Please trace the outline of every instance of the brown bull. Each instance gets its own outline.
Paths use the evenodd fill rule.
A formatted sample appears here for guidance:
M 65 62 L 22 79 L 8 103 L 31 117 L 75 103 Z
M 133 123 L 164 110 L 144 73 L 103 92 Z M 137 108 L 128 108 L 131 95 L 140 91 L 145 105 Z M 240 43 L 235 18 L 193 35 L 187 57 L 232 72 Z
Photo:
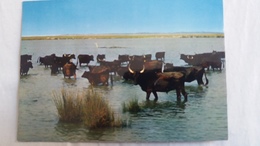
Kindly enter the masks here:
M 63 66 L 63 70 L 64 78 L 67 77 L 71 78 L 69 77 L 74 76 L 74 79 L 76 79 L 76 66 L 72 63 L 67 63 Z
M 108 85 L 109 73 L 109 68 L 108 68 L 104 66 L 93 66 L 95 67 L 91 67 L 90 71 L 88 72 L 85 71 L 82 76 L 83 78 L 87 78 L 88 79 L 90 84 L 93 85 L 97 85 L 101 83 L 103 85 Z

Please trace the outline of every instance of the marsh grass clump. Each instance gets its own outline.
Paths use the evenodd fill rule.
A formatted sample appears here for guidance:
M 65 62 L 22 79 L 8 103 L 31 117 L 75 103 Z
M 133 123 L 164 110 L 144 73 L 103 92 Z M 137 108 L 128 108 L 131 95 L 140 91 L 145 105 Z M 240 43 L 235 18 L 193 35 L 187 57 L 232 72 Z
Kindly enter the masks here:
M 135 99 L 131 99 L 126 105 L 125 101 L 122 105 L 123 109 L 123 112 L 137 113 L 141 111 L 141 107 L 138 103 L 138 99 L 137 98 L 133 98 Z
M 115 118 L 113 110 L 111 108 L 106 100 L 99 94 L 93 91 L 94 90 L 82 91 L 83 92 L 62 89 L 60 94 L 56 93 L 58 92 L 53 92 L 53 100 L 57 109 L 60 121 L 65 122 L 70 122 L 74 123 L 78 122 L 82 122 L 86 127 L 91 128 L 113 127 L 120 127 L 123 123 L 120 117 Z
M 116 125 L 115 122 L 114 113 L 109 105 L 107 101 L 104 100 L 98 93 L 89 91 L 87 93 L 86 91 L 84 102 L 83 116 L 83 122 L 87 127 L 92 128 L 110 127 L 111 126 Z
M 52 94 L 53 100 L 57 109 L 59 117 L 59 120 L 63 122 L 81 122 L 82 106 L 82 95 L 79 93 L 63 89 L 61 89 L 60 93 L 53 91 Z

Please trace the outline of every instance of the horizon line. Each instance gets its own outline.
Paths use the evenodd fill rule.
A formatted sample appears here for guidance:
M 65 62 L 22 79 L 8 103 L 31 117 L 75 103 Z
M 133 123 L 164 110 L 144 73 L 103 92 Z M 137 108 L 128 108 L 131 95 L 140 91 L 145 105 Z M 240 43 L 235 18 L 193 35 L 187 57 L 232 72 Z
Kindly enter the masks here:
M 39 37 L 56 36 L 93 36 L 98 35 L 96 36 L 101 35 L 147 35 L 151 34 L 149 35 L 162 34 L 178 35 L 191 34 L 189 35 L 194 34 L 224 34 L 224 32 L 171 32 L 167 33 L 155 32 L 140 32 L 136 33 L 96 33 L 80 34 L 54 34 L 38 35 L 21 35 L 21 37 Z

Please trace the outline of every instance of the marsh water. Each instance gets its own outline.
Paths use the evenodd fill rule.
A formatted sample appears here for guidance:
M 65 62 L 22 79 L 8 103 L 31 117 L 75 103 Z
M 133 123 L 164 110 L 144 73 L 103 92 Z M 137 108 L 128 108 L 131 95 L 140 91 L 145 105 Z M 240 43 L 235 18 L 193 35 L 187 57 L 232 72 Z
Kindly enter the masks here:
M 184 61 L 180 59 L 180 54 L 191 54 L 218 51 L 224 51 L 224 38 L 144 38 L 142 39 L 95 39 L 73 40 L 33 40 L 21 42 L 21 54 L 31 54 L 34 68 L 29 70 L 29 74 L 20 78 L 18 97 L 18 134 L 17 136 L 19 141 L 59 141 L 82 142 L 106 141 L 109 142 L 162 142 L 185 141 L 198 141 L 221 140 L 227 139 L 227 114 L 226 79 L 225 68 L 221 71 L 206 71 L 209 82 L 207 87 L 198 86 L 196 82 L 185 83 L 185 88 L 188 93 L 188 102 L 180 106 L 176 104 L 176 95 L 174 90 L 168 93 L 158 93 L 159 99 L 156 103 L 146 101 L 145 97 L 146 95 L 139 86 L 124 82 L 124 80 L 118 77 L 114 77 L 113 83 L 106 86 L 98 86 L 92 87 L 86 78 L 81 77 L 84 71 L 88 70 L 87 66 L 80 67 L 77 71 L 77 79 L 64 79 L 62 73 L 55 75 L 51 75 L 50 69 L 38 64 L 37 62 L 38 57 L 48 55 L 55 53 L 58 57 L 65 53 L 84 54 L 90 54 L 96 56 L 99 54 L 106 54 L 106 61 L 112 61 L 118 58 L 118 55 L 126 54 L 135 55 L 152 54 L 152 59 L 155 59 L 155 52 L 165 51 L 165 62 L 177 65 L 187 65 Z M 109 103 L 114 111 L 122 117 L 127 122 L 127 126 L 120 128 L 89 129 L 80 124 L 72 124 L 59 122 L 58 115 L 55 105 L 52 99 L 52 92 L 61 90 L 63 88 L 68 88 L 78 90 L 84 90 L 93 89 L 101 94 Z M 145 105 L 143 111 L 136 114 L 122 113 L 122 103 L 131 101 L 133 98 L 137 98 L 139 104 Z M 97 66 L 96 59 L 89 64 Z M 154 97 L 151 94 L 151 101 Z

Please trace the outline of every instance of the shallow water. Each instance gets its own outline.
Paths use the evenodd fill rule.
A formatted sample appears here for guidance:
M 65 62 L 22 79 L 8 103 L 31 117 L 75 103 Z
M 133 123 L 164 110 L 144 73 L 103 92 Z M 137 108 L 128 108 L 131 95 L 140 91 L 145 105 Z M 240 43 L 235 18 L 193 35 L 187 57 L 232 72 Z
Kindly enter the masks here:
M 45 68 L 37 63 L 37 57 L 55 53 L 58 57 L 65 53 L 83 54 L 91 54 L 95 56 L 98 54 L 106 54 L 106 60 L 111 61 L 117 58 L 119 54 L 139 55 L 151 53 L 154 60 L 156 52 L 165 51 L 165 62 L 172 63 L 175 65 L 185 65 L 184 61 L 180 60 L 180 53 L 190 54 L 224 50 L 224 38 L 184 38 L 179 39 L 169 38 L 157 38 L 155 39 L 97 39 L 75 40 L 52 40 L 22 41 L 21 48 L 21 54 L 33 54 L 32 60 L 34 68 L 30 70 L 28 76 L 21 77 L 18 97 L 19 103 L 18 111 L 19 115 L 18 122 L 18 140 L 23 141 L 70 141 L 75 142 L 79 141 L 84 142 L 88 141 L 145 142 L 189 141 L 220 140 L 227 139 L 227 115 L 226 92 L 226 85 L 225 68 L 221 71 L 207 71 L 207 76 L 210 81 L 208 87 L 199 87 L 195 81 L 194 82 L 185 84 L 185 88 L 188 93 L 188 102 L 181 106 L 175 104 L 176 98 L 175 90 L 168 93 L 158 93 L 159 99 L 157 103 L 149 102 L 145 101 L 145 92 L 141 91 L 140 87 L 125 82 L 117 77 L 113 83 L 108 86 L 102 86 L 92 87 L 85 78 L 80 77 L 88 67 L 80 67 L 77 71 L 77 79 L 64 79 L 62 74 L 51 76 L 49 68 Z M 79 90 L 85 90 L 92 88 L 103 95 L 116 113 L 121 115 L 130 125 L 122 128 L 112 128 L 89 130 L 82 125 L 68 124 L 59 122 L 56 108 L 52 100 L 52 91 L 58 91 L 63 88 L 69 88 Z M 145 105 L 145 109 L 137 114 L 122 113 L 122 103 L 130 100 L 137 97 L 139 104 Z M 89 63 L 95 65 L 96 61 Z M 152 94 L 150 100 L 154 98 Z

